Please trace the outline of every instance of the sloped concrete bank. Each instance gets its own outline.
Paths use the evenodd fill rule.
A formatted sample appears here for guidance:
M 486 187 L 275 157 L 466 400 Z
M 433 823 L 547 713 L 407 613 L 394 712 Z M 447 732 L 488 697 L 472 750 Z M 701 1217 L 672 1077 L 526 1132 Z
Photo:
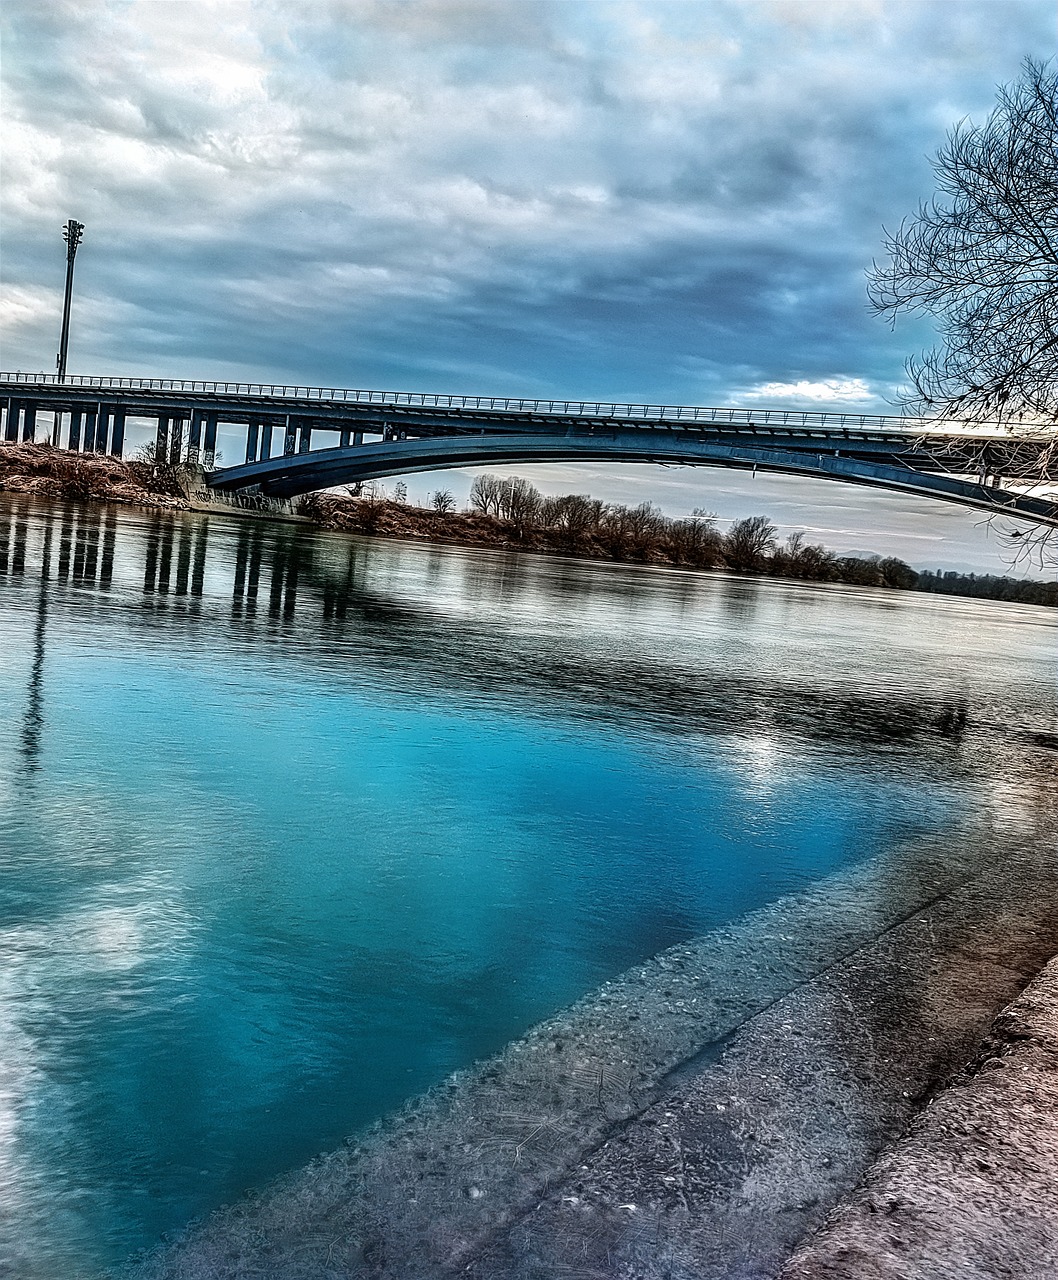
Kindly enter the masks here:
M 910 1132 L 872 1166 L 858 1191 L 832 1213 L 821 1233 L 805 1243 L 781 1271 L 784 1280 L 1051 1280 L 1058 1275 L 1058 963 L 1056 959 L 999 1015 L 974 1061 L 913 1121 Z
M 983 828 L 897 850 L 660 955 L 614 980 L 486 1062 L 459 1074 L 349 1147 L 319 1159 L 257 1197 L 218 1213 L 134 1269 L 143 1278 L 251 1277 L 441 1280 L 446 1277 L 668 1277 L 770 1277 L 899 1132 L 935 1085 L 971 1057 L 995 1015 L 1058 949 L 1054 829 L 1022 815 L 1020 825 Z

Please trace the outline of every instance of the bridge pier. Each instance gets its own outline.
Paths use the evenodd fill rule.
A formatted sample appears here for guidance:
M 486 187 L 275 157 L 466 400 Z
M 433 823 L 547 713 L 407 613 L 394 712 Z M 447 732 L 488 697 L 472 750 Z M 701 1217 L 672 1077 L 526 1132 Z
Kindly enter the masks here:
M 296 447 L 297 419 L 288 414 L 285 421 L 285 430 L 283 450 L 284 456 L 293 456 L 296 451 Z
M 257 456 L 259 432 L 259 425 L 256 421 L 251 420 L 248 425 L 247 430 L 245 459 L 248 464 L 257 460 Z
M 312 422 L 308 419 L 301 419 L 299 422 L 298 433 L 299 437 L 298 444 L 298 453 L 302 454 L 309 453 L 311 446 Z
M 67 447 L 72 451 L 76 452 L 80 450 L 83 413 L 82 409 L 76 409 L 71 411 L 68 435 L 68 443 Z
M 113 411 L 113 422 L 110 447 L 110 454 L 120 459 L 123 453 L 125 429 L 126 410 L 120 406 Z
M 6 442 L 17 442 L 19 426 L 23 404 L 18 400 L 9 397 L 7 404 L 4 437 Z
M 97 409 L 86 409 L 84 414 L 82 452 L 93 452 L 95 446 L 97 413 Z
M 205 417 L 203 460 L 204 465 L 207 470 L 211 470 L 215 463 L 217 433 L 218 427 L 218 414 L 214 412 L 208 412 Z
M 270 421 L 262 421 L 260 425 L 260 443 L 259 460 L 263 461 L 268 460 L 271 456 L 272 438 L 274 424 Z
M 191 416 L 188 445 L 187 449 L 186 460 L 190 465 L 198 464 L 201 452 L 203 423 L 204 417 L 203 411 L 199 409 L 194 409 Z
M 22 442 L 33 442 L 35 436 L 37 407 L 35 403 L 27 402 L 24 407 L 23 412 L 23 421 L 21 437 Z
M 111 411 L 110 407 L 100 402 L 97 413 L 95 435 L 93 451 L 97 453 L 105 454 L 107 450 Z
M 168 459 L 169 443 L 170 419 L 169 415 L 159 415 L 156 428 L 154 457 L 156 463 L 164 462 Z
M 172 418 L 170 422 L 170 446 L 169 459 L 170 465 L 179 465 L 182 460 L 182 455 L 184 424 L 186 420 L 181 414 Z

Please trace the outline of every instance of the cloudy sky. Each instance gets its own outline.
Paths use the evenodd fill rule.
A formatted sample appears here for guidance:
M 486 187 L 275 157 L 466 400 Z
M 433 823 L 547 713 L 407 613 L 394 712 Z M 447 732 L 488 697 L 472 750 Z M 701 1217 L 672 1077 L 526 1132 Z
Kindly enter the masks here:
M 984 118 L 1026 55 L 1051 57 L 1058 32 L 1053 0 L 683 0 L 679 3 L 555 0 L 7 0 L 3 6 L 2 367 L 53 368 L 65 265 L 60 226 L 70 216 L 87 224 L 78 264 L 70 372 L 269 379 L 355 387 L 692 403 L 888 407 L 907 355 L 931 341 L 925 322 L 890 328 L 867 311 L 863 280 L 882 235 L 933 190 L 929 158 L 959 117 Z M 575 489 L 630 502 L 650 498 L 675 515 L 703 505 L 727 519 L 759 510 L 840 550 L 894 551 L 914 563 L 1003 571 L 1003 551 L 970 511 L 828 484 L 687 469 L 520 469 L 550 491 Z M 413 497 L 439 481 L 414 477 Z

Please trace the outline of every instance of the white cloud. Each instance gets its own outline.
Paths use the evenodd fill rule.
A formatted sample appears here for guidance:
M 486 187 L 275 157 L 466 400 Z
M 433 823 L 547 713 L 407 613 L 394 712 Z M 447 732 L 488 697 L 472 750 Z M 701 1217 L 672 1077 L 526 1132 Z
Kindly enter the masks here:
M 803 402 L 827 405 L 864 405 L 878 401 L 879 397 L 870 388 L 864 380 L 859 378 L 829 378 L 815 381 L 804 379 L 794 382 L 767 382 L 742 393 L 745 399 L 766 401 L 780 405 L 795 402 L 799 405 Z

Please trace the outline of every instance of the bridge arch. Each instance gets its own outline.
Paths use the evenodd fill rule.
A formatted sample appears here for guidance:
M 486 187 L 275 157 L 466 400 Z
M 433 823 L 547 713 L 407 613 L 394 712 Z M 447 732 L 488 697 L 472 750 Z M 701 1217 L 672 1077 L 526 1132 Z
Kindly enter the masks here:
M 883 462 L 851 457 L 839 449 L 783 449 L 759 441 L 715 440 L 674 432 L 617 429 L 577 434 L 469 434 L 391 440 L 284 456 L 213 472 L 209 477 L 211 487 L 223 490 L 253 489 L 276 497 L 291 497 L 315 490 L 405 474 L 467 467 L 558 462 L 627 462 L 751 469 L 838 481 L 947 501 L 980 510 L 1058 527 L 1058 502 L 988 483 L 982 483 L 935 471 L 921 471 L 895 460 Z

